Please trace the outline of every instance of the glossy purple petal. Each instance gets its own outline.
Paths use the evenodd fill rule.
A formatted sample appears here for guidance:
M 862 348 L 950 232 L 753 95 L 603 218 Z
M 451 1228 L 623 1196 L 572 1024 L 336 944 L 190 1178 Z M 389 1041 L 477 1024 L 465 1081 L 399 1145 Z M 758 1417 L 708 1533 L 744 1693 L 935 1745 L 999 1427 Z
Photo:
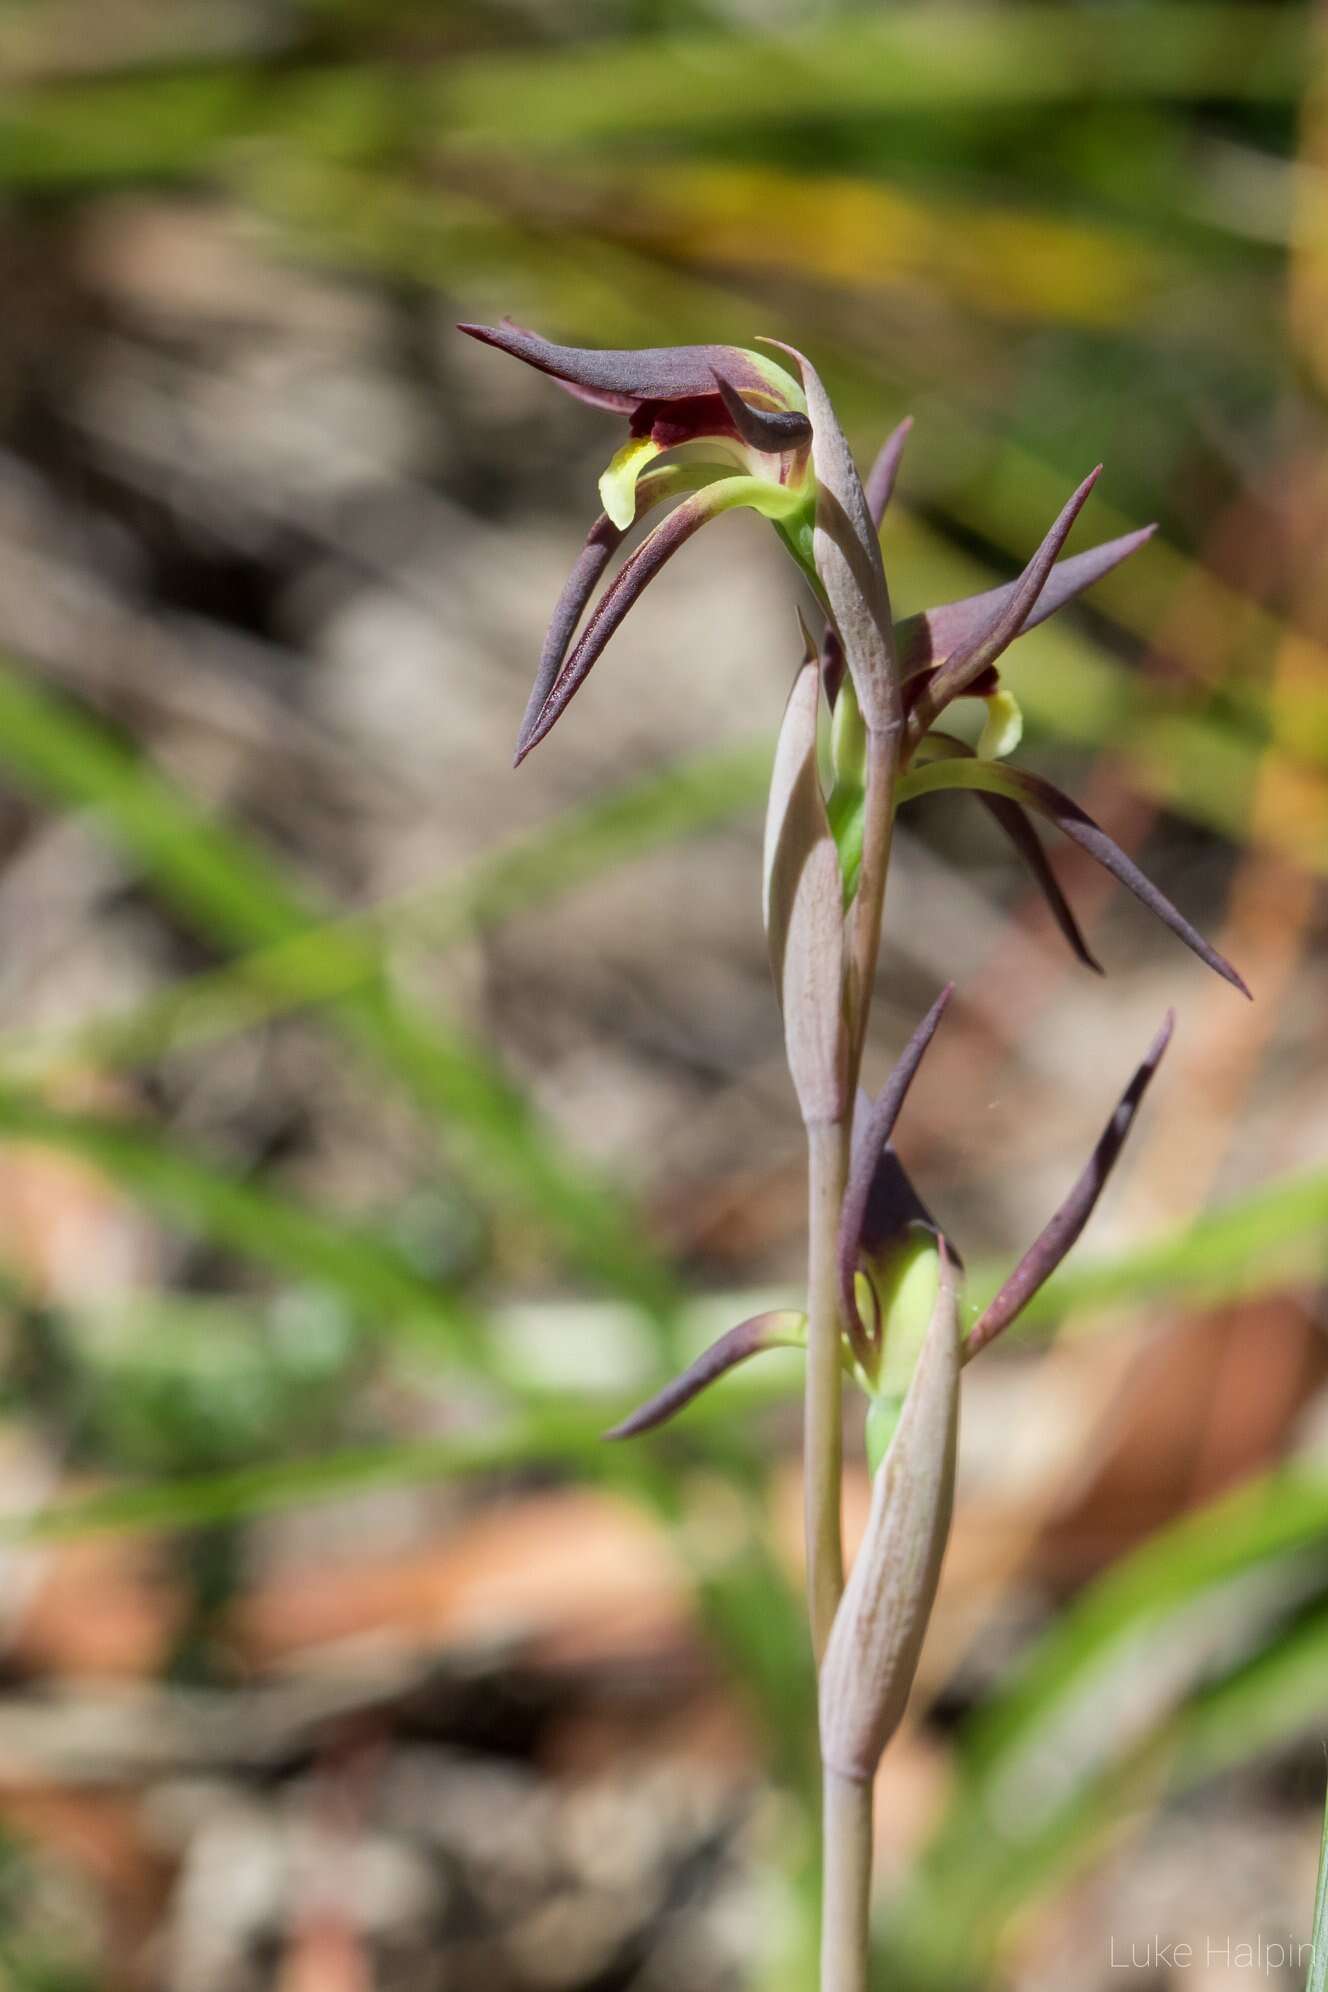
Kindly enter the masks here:
M 723 1334 L 682 1372 L 630 1415 L 602 1435 L 608 1441 L 628 1439 L 661 1425 L 692 1401 L 714 1381 L 754 1355 L 775 1347 L 796 1347 L 804 1345 L 800 1330 L 806 1318 L 796 1311 L 777 1310 L 749 1318 Z
M 958 788 L 1004 795 L 1052 821 L 1065 836 L 1080 846 L 1144 904 L 1201 960 L 1249 999 L 1251 992 L 1235 968 L 1205 939 L 1101 827 L 1071 799 L 1042 778 L 1001 764 L 971 759 L 936 762 L 908 772 L 904 797 Z
M 722 482 L 685 499 L 638 546 L 609 586 L 576 645 L 558 673 L 537 713 L 528 713 L 519 736 L 515 759 L 517 765 L 546 736 L 591 671 L 614 632 L 649 582 L 692 535 L 715 514 L 714 494 L 724 490 Z
M 506 321 L 497 327 L 462 323 L 457 329 L 542 371 L 596 405 L 629 412 L 643 401 L 663 401 L 715 395 L 715 373 L 720 370 L 730 387 L 771 395 L 773 382 L 741 349 L 722 345 L 704 345 L 633 349 L 574 348 L 548 341 L 532 331 Z
M 953 654 L 974 642 L 980 630 L 1011 603 L 1020 584 L 1018 580 L 904 619 L 895 626 L 901 664 L 905 674 L 944 664 Z M 1157 528 L 1151 525 L 1057 562 L 1015 635 L 1025 634 L 1116 567 L 1150 540 Z
M 865 1335 L 855 1291 L 855 1276 L 871 1212 L 873 1190 L 882 1171 L 882 1192 L 889 1200 L 892 1183 L 896 1188 L 903 1168 L 896 1161 L 893 1168 L 884 1161 L 893 1128 L 921 1061 L 953 992 L 954 984 L 947 984 L 910 1038 L 890 1076 L 860 1125 L 855 1122 L 849 1177 L 842 1208 L 838 1242 L 838 1267 L 842 1305 L 852 1333 Z
M 1174 1026 L 1174 1013 L 1169 1011 L 1143 1062 L 1138 1067 L 1073 1189 L 972 1328 L 965 1343 L 964 1360 L 969 1360 L 1011 1324 L 1060 1265 L 1081 1234 L 1099 1198 L 1127 1138 L 1141 1102 L 1169 1044 Z
M 811 422 L 804 414 L 793 410 L 767 410 L 754 407 L 744 399 L 722 372 L 715 368 L 713 379 L 739 437 L 751 447 L 766 454 L 777 454 L 805 446 L 811 439 Z
M 865 492 L 868 508 L 872 521 L 878 532 L 893 494 L 904 449 L 913 425 L 913 417 L 906 417 L 895 428 L 880 449 L 866 481 Z
M 994 663 L 1020 631 L 1033 610 L 1071 528 L 1101 472 L 1100 464 L 1085 478 L 1067 502 L 1005 601 L 977 628 L 968 642 L 957 646 L 936 673 L 920 705 L 917 723 L 923 733 L 929 728 L 931 718 Z

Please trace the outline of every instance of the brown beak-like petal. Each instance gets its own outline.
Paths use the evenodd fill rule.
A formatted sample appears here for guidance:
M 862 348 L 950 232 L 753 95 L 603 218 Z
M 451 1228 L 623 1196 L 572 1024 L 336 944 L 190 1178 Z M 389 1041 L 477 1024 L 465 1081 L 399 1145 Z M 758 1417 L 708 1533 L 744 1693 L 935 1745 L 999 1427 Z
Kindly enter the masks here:
M 1170 1041 L 1174 1025 L 1174 1013 L 1169 1011 L 1143 1062 L 1138 1067 L 1097 1144 L 1089 1162 L 1066 1199 L 974 1325 L 965 1342 L 964 1361 L 968 1361 L 1009 1326 L 1060 1265 L 1084 1229 L 1129 1134 L 1138 1108 Z
M 906 677 L 927 667 L 943 665 L 954 654 L 973 644 L 984 626 L 1010 606 L 1021 581 L 1016 581 L 904 619 L 895 626 L 901 666 Z M 1015 635 L 1021 635 L 1032 629 L 1148 543 L 1157 528 L 1151 525 L 1057 562 Z
M 739 435 L 750 447 L 767 454 L 776 454 L 805 446 L 813 434 L 808 416 L 794 410 L 767 410 L 754 407 L 744 399 L 719 369 L 713 371 L 714 382 Z
M 944 665 L 936 670 L 916 710 L 912 722 L 916 738 L 928 731 L 935 717 L 951 700 L 961 695 L 1003 652 L 1024 627 L 1050 575 L 1062 547 L 1102 469 L 1097 465 L 1071 496 L 1005 601 L 975 630 L 968 642 L 953 649 Z
M 711 1383 L 751 1357 L 774 1347 L 802 1347 L 805 1342 L 805 1316 L 795 1311 L 778 1310 L 751 1317 L 723 1334 L 681 1373 L 626 1418 L 602 1435 L 608 1441 L 628 1439 L 661 1425 L 695 1399 Z
M 632 349 L 575 348 L 550 342 L 534 332 L 506 321 L 497 327 L 462 323 L 457 329 L 514 357 L 554 378 L 582 399 L 602 407 L 630 413 L 643 401 L 666 401 L 714 395 L 717 371 L 734 390 L 757 392 L 769 397 L 772 380 L 739 348 L 717 345 Z
M 955 987 L 947 984 L 910 1038 L 890 1076 L 860 1125 L 855 1120 L 853 1150 L 838 1235 L 838 1267 L 842 1307 L 855 1339 L 867 1336 L 856 1299 L 855 1278 L 870 1216 L 873 1192 L 891 1165 L 886 1159 L 891 1134 L 911 1085 Z M 903 1173 L 896 1159 L 893 1168 Z M 888 1180 L 881 1186 L 888 1191 Z

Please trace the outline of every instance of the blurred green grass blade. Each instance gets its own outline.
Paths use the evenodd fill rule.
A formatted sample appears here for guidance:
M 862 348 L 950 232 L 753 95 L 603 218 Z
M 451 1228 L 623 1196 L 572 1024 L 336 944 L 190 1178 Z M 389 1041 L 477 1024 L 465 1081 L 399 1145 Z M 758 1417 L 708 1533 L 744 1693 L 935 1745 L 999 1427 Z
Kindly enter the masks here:
M 899 1907 L 894 1939 L 937 1982 L 952 1982 L 979 1970 L 1006 1919 L 1050 1883 L 1140 1776 L 1158 1775 L 1147 1747 L 1201 1674 L 1212 1634 L 1205 1616 L 1238 1584 L 1290 1579 L 1296 1558 L 1321 1550 L 1328 1537 L 1328 1478 L 1291 1468 L 1269 1473 L 1169 1527 L 1093 1584 L 1060 1618 L 1016 1668 L 1010 1684 L 972 1718 L 961 1735 L 955 1793 Z
M 196 71 L 139 71 L 126 76 L 82 77 L 65 84 L 9 89 L 0 112 L 0 184 L 12 190 L 72 191 L 151 180 L 178 180 L 199 171 L 229 139 L 262 125 L 265 94 L 261 76 L 252 69 L 217 65 Z
M 1225 1678 L 1201 1690 L 1179 1714 L 1166 1742 L 1173 1759 L 1170 1775 L 1172 1784 L 1189 1786 L 1253 1759 L 1328 1721 L 1328 1604 L 1320 1604 L 1285 1628 L 1259 1652 Z
M 220 1473 L 123 1486 L 61 1502 L 37 1514 L 0 1521 L 0 1537 L 28 1541 L 63 1540 L 98 1534 L 138 1534 L 221 1525 L 378 1487 L 439 1482 L 527 1466 L 532 1460 L 563 1461 L 583 1472 L 599 1434 L 591 1419 L 538 1420 L 525 1411 L 500 1419 L 483 1433 L 435 1441 L 342 1447 L 311 1456 L 275 1460 Z
M 1328 1801 L 1326 1801 L 1322 1832 L 1312 1930 L 1310 1966 L 1307 1978 L 1306 1992 L 1324 1992 L 1328 1984 Z
M 519 131 L 523 144 L 601 142 L 653 132 L 672 136 L 829 116 L 839 123 L 871 113 L 930 110 L 964 104 L 1031 104 L 1111 96 L 1280 100 L 1299 91 L 1306 16 L 1295 8 L 1271 18 L 1266 8 L 1192 1 L 1184 7 L 1126 4 L 1088 13 L 1026 0 L 1013 6 L 909 7 L 832 23 L 812 32 L 753 36 L 649 37 L 630 42 L 599 41 L 560 51 L 479 57 L 454 65 L 438 79 L 432 96 L 440 127 L 455 139 L 502 147 Z
M 9 1057 L 30 1071 L 77 1058 L 120 1066 L 223 1038 L 289 1012 L 352 994 L 378 973 L 382 949 L 408 944 L 439 954 L 535 906 L 543 906 L 636 857 L 722 826 L 763 801 L 774 746 L 772 735 L 743 746 L 696 754 L 557 816 L 434 884 L 312 928 L 213 971 L 191 977 L 125 1012 L 99 1018 L 71 1032 L 0 1037 L 0 1062 Z M 362 951 L 334 944 L 341 939 L 364 943 Z
M 830 118 L 837 123 L 883 113 L 1121 98 L 1277 102 L 1296 96 L 1302 81 L 1307 15 L 1299 6 L 1271 11 L 1235 0 L 1188 0 L 1185 6 L 1124 4 L 1089 13 L 1027 0 L 1011 6 L 910 7 L 871 19 L 856 17 L 801 33 L 656 35 L 514 54 L 448 55 L 430 68 L 419 62 L 408 91 L 398 66 L 360 62 L 301 67 L 294 62 L 133 71 L 11 89 L 0 120 L 0 182 L 14 188 L 57 190 L 187 178 L 224 167 L 238 141 L 381 154 L 421 136 L 489 151 L 544 144 L 590 145 L 653 134 L 672 139 Z
M 436 1018 L 421 1019 L 387 988 L 383 950 L 358 931 L 325 921 L 285 884 L 274 861 L 234 830 L 205 816 L 160 774 L 73 706 L 0 662 L 0 762 L 49 801 L 88 808 L 121 849 L 139 864 L 162 897 L 210 938 L 232 948 L 266 948 L 276 987 L 292 1002 L 308 980 L 321 994 L 330 984 L 350 985 L 335 1010 L 344 1028 L 395 1075 L 421 1110 L 463 1139 L 458 1156 L 488 1197 L 517 1202 L 528 1222 L 551 1232 L 572 1260 L 663 1320 L 673 1307 L 672 1281 L 642 1236 L 626 1201 L 562 1150 L 480 1045 Z
M 964 1739 L 966 1773 L 986 1777 L 1046 1721 L 1048 1710 L 1143 1623 L 1181 1609 L 1188 1602 L 1262 1565 L 1328 1541 L 1328 1477 L 1288 1468 L 1263 1475 L 1167 1528 L 1107 1573 L 1076 1601 L 1019 1669 L 1009 1689 L 981 1713 Z
M 77 1155 L 183 1228 L 298 1280 L 320 1283 L 345 1297 L 375 1328 L 409 1330 L 462 1356 L 471 1366 L 488 1367 L 483 1325 L 458 1298 L 422 1275 L 409 1258 L 381 1236 L 334 1216 L 325 1217 L 280 1194 L 258 1177 L 242 1178 L 189 1152 L 178 1140 L 169 1142 L 129 1122 L 104 1116 L 63 1112 L 13 1090 L 0 1087 L 0 1140 L 31 1142 Z

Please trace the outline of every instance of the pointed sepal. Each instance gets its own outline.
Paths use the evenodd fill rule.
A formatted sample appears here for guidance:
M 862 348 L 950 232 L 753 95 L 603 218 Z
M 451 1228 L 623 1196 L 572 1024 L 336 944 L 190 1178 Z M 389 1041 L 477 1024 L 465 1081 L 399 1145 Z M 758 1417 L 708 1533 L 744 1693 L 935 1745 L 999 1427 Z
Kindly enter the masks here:
M 913 768 L 899 783 L 898 796 L 901 802 L 920 795 L 951 789 L 969 789 L 1005 797 L 1046 818 L 1115 877 L 1210 968 L 1249 999 L 1251 993 L 1237 969 L 1211 945 L 1109 835 L 1082 808 L 1043 778 L 1000 764 L 958 757 Z
M 635 1437 L 668 1421 L 714 1382 L 754 1356 L 776 1347 L 806 1347 L 806 1316 L 794 1310 L 776 1310 L 753 1316 L 725 1332 L 680 1374 L 623 1420 L 603 1434 L 604 1440 L 617 1441 Z
M 889 1143 L 893 1129 L 919 1067 L 953 992 L 953 984 L 947 984 L 913 1033 L 879 1095 L 855 1124 L 853 1145 L 837 1243 L 837 1259 L 842 1308 L 854 1342 L 876 1339 L 861 1318 L 855 1280 L 863 1255 L 879 1254 L 908 1222 L 926 1215 Z
M 981 631 L 1010 606 L 1021 584 L 1018 580 L 900 620 L 895 630 L 902 672 L 906 677 L 928 667 L 937 667 L 975 643 Z M 1157 528 L 1151 525 L 1057 562 L 1015 635 L 1027 633 L 1147 544 Z
M 912 721 L 919 736 L 929 730 L 932 720 L 953 699 L 960 696 L 988 671 L 1028 621 L 1059 556 L 1060 551 L 1101 472 L 1100 464 L 1084 479 L 1062 509 L 1032 559 L 999 606 L 973 630 L 968 640 L 954 647 L 943 666 L 933 667 L 933 673 Z
M 1087 1164 L 1069 1194 L 973 1326 L 964 1346 L 964 1361 L 968 1361 L 1012 1323 L 1055 1272 L 1084 1230 L 1128 1137 L 1141 1102 L 1169 1044 L 1174 1027 L 1174 1013 L 1169 1011 L 1151 1046 L 1122 1095 Z

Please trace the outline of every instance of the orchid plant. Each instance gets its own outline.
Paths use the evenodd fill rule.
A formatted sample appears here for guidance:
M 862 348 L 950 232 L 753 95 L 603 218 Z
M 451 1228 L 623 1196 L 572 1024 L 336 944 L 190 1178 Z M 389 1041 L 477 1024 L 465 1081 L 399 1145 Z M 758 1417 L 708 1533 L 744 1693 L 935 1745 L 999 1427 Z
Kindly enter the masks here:
M 898 1116 L 952 991 L 942 991 L 874 1100 L 861 1085 L 894 820 L 904 802 L 947 789 L 975 793 L 1030 871 L 1079 962 L 1101 972 L 1046 858 L 1033 818 L 1043 818 L 1105 866 L 1213 970 L 1248 997 L 1243 980 L 1095 821 L 1049 782 L 1006 763 L 1022 732 L 1019 711 L 998 670 L 1008 645 L 1143 546 L 1151 527 L 1062 560 L 1062 547 L 1099 474 L 1094 470 L 1070 497 L 1022 574 L 1008 585 L 895 622 L 879 542 L 910 425 L 889 436 L 863 484 L 815 367 L 796 349 L 766 341 L 781 357 L 720 345 L 613 351 L 562 347 L 509 323 L 460 329 L 547 374 L 579 399 L 628 417 L 628 435 L 599 480 L 602 506 L 555 608 L 516 745 L 518 763 L 552 730 L 646 584 L 703 524 L 744 506 L 769 518 L 812 592 L 822 629 L 807 629 L 774 756 L 764 848 L 764 916 L 790 1071 L 810 1155 L 807 1305 L 741 1322 L 608 1436 L 625 1439 L 662 1423 L 733 1366 L 776 1344 L 805 1348 L 805 1529 L 810 1631 L 818 1662 L 824 1804 L 821 1992 L 864 1992 L 868 1982 L 872 1786 L 882 1754 L 905 1709 L 936 1591 L 952 1513 L 962 1367 L 1012 1323 L 1081 1235 L 1172 1035 L 1170 1013 L 1117 1104 L 1080 1178 L 990 1303 L 967 1327 L 960 1254 L 912 1187 L 891 1141 Z M 841 1537 L 843 1382 L 863 1391 L 872 1492 L 867 1529 L 846 1584 Z M 590 603 L 630 528 L 667 503 L 673 507 L 629 555 L 592 609 Z M 976 748 L 943 725 L 949 707 L 963 699 L 986 702 Z

